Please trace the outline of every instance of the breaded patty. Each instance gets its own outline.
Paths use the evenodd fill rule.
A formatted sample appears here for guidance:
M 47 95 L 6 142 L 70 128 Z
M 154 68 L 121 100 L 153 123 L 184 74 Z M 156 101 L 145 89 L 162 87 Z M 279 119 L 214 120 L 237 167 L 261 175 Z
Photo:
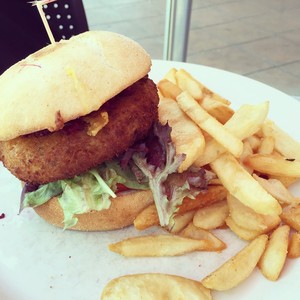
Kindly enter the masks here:
M 19 179 L 26 182 L 42 184 L 62 179 L 71 178 L 90 169 L 115 156 L 123 152 L 136 141 L 146 136 L 153 123 L 157 118 L 157 112 L 158 98 L 155 84 L 149 78 L 143 78 L 136 83 L 125 90 L 101 107 L 100 111 L 91 113 L 92 116 L 105 110 L 108 114 L 109 122 L 94 136 L 87 135 L 88 125 L 84 117 L 66 123 L 62 129 L 55 132 L 43 131 L 16 138 L 12 140 L 0 143 L 1 155 L 1 159 L 6 168 Z

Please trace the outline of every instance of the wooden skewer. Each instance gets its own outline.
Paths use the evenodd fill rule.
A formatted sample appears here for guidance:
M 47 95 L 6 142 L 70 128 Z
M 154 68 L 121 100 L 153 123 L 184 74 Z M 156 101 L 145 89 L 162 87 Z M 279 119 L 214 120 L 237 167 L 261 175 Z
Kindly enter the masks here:
M 42 6 L 49 3 L 56 1 L 57 0 L 37 0 L 32 2 L 32 5 L 37 7 L 39 13 L 45 28 L 48 36 L 52 45 L 56 44 L 55 43 L 55 40 L 51 30 L 49 24 L 47 20 Z

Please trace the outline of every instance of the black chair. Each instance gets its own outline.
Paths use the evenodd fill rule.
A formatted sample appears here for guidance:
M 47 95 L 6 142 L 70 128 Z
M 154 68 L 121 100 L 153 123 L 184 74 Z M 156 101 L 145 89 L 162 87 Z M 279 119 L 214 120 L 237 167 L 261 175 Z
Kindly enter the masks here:
M 89 30 L 88 24 L 83 4 L 81 0 L 61 0 L 56 2 L 52 2 L 48 4 L 43 6 L 44 11 L 55 40 L 58 41 L 62 39 L 68 39 L 73 36 L 78 34 Z
M 30 54 L 51 43 L 38 12 L 36 8 L 31 6 L 28 0 L 9 0 L 0 8 L 0 54 L 0 75 L 13 64 Z M 67 39 L 74 35 L 87 31 L 89 29 L 82 0 L 60 0 L 50 3 L 44 7 L 44 11 L 55 40 Z

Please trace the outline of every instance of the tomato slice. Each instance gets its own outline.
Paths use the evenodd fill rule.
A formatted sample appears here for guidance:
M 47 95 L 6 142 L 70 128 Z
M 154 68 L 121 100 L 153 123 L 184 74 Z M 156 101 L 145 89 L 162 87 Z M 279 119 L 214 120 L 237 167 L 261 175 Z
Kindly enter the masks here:
M 120 183 L 117 183 L 117 192 L 121 192 L 126 191 L 131 189 L 129 188 L 124 185 Z

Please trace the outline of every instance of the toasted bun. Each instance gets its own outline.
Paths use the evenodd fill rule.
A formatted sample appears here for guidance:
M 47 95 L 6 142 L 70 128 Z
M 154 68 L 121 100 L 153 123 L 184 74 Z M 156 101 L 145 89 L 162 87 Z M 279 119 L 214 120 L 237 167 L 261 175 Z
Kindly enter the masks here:
M 90 31 L 76 36 L 67 41 L 62 40 L 54 45 L 50 45 L 34 53 L 11 67 L 0 76 L 0 118 L 2 126 L 0 128 L 0 141 L 9 140 L 22 135 L 45 129 L 52 131 L 57 130 L 62 121 L 66 122 L 99 109 L 104 103 L 138 80 L 145 76 L 150 70 L 151 62 L 150 57 L 140 45 L 130 39 L 116 33 L 101 31 Z
M 115 230 L 131 225 L 138 213 L 148 206 L 153 203 L 152 191 L 149 190 L 145 191 L 136 191 L 119 194 L 117 198 L 111 199 L 111 204 L 110 209 L 98 211 L 92 211 L 87 213 L 74 216 L 79 219 L 77 223 L 74 227 L 68 229 L 75 230 L 88 231 Z M 35 208 L 35 211 L 50 224 L 60 227 L 64 227 L 63 220 L 64 218 L 62 210 L 57 199 L 58 198 L 53 198 L 44 204 Z

